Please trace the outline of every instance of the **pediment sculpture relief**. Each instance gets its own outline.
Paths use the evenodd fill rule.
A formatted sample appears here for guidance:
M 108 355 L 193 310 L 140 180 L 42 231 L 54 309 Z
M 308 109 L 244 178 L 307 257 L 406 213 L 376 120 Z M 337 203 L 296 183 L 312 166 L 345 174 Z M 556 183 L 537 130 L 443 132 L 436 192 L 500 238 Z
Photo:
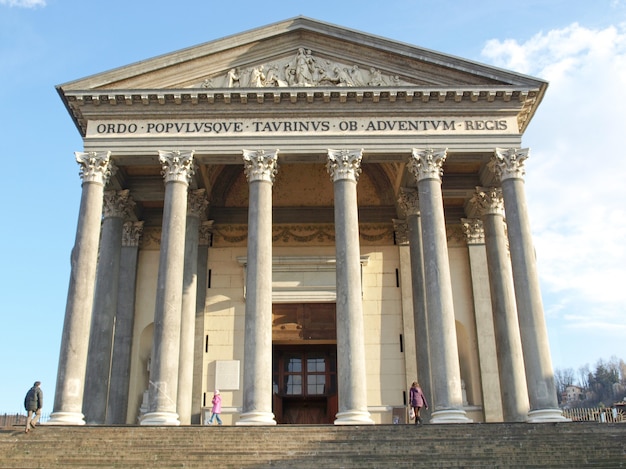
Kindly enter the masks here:
M 300 47 L 294 57 L 287 59 L 244 69 L 233 68 L 225 75 L 205 79 L 199 87 L 206 88 L 294 87 L 330 86 L 351 87 L 376 86 L 396 86 L 409 84 L 396 76 L 384 75 L 377 68 L 362 69 L 356 64 L 349 66 L 328 60 L 318 58 L 313 56 L 311 51 Z

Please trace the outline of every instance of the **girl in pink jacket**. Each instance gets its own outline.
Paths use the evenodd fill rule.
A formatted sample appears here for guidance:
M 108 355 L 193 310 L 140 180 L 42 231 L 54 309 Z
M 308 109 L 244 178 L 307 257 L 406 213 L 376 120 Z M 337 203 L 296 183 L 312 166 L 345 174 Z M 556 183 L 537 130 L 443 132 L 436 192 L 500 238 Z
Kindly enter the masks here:
M 220 391 L 216 389 L 213 396 L 212 401 L 213 406 L 212 407 L 212 414 L 208 422 L 209 426 L 213 424 L 214 419 L 218 419 L 217 420 L 218 425 L 222 425 L 222 421 L 219 414 L 221 413 L 221 398 Z

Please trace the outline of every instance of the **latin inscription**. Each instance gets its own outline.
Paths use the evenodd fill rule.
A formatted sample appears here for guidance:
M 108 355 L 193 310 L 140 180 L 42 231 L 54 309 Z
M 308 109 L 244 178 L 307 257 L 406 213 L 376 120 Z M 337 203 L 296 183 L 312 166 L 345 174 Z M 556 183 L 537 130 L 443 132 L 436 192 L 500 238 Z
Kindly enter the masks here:
M 400 134 L 423 133 L 437 134 L 470 133 L 477 132 L 512 133 L 516 132 L 515 119 L 469 119 L 459 118 L 457 119 L 358 119 L 299 120 L 232 120 L 210 121 L 143 121 L 131 122 L 125 121 L 103 122 L 90 122 L 88 128 L 88 136 L 95 137 L 117 136 L 140 137 L 171 135 L 210 135 L 221 136 L 249 134 L 288 134 L 299 133 L 314 134 L 369 133 L 386 134 L 391 133 Z

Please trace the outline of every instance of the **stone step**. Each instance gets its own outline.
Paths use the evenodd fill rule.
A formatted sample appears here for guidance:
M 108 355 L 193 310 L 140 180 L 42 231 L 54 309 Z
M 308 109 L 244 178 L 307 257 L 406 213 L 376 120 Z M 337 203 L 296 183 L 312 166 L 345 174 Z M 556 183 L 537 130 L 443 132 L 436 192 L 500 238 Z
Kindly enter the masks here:
M 100 467 L 149 468 L 201 468 L 212 467 L 235 468 L 330 468 L 443 467 L 626 467 L 626 424 L 561 423 L 556 424 L 495 424 L 427 425 L 417 427 L 410 425 L 386 425 L 347 427 L 323 426 L 223 427 L 57 426 L 41 426 L 25 435 L 21 427 L 0 430 L 0 468 L 96 468 Z

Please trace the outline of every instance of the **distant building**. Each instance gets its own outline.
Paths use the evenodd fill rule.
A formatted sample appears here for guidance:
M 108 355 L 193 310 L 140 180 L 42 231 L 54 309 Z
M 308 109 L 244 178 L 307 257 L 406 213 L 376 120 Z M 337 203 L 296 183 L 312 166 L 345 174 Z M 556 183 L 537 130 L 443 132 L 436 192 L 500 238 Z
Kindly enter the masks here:
M 405 407 L 409 385 L 417 378 L 431 401 L 429 422 L 562 421 L 557 399 L 524 189 L 526 150 L 521 138 L 547 90 L 546 81 L 300 17 L 57 86 L 59 93 L 83 138 L 84 150 L 76 153 L 82 176 L 82 195 L 51 424 L 114 424 L 173 425 L 199 423 L 216 387 L 221 391 L 225 423 L 247 425 L 325 423 L 341 425 L 387 423 Z
M 584 401 L 586 397 L 584 389 L 582 387 L 575 385 L 568 385 L 562 393 L 561 398 L 561 405 L 565 407 L 568 406 L 572 406 L 580 402 Z

